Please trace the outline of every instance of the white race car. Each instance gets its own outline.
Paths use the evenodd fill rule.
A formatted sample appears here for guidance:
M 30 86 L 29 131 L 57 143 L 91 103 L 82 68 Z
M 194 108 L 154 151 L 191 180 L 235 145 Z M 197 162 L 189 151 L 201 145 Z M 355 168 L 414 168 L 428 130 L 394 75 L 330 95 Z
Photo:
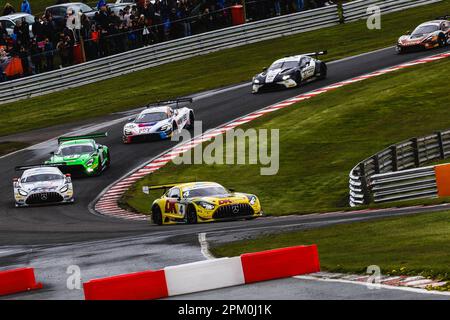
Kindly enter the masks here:
M 123 129 L 123 142 L 126 143 L 139 142 L 152 140 L 167 139 L 171 137 L 174 132 L 177 132 L 185 128 L 190 130 L 194 124 L 194 112 L 191 108 L 183 107 L 178 108 L 179 102 L 192 102 L 191 98 L 168 101 L 160 102 L 155 105 L 149 106 L 144 110 L 135 118 L 129 118 Z M 169 106 L 173 104 L 177 104 L 175 108 Z
M 318 52 L 287 57 L 277 60 L 268 68 L 264 68 L 263 72 L 253 77 L 252 84 L 252 93 L 257 93 L 265 89 L 288 88 L 296 87 L 303 83 L 309 82 L 318 79 L 325 79 L 327 75 L 327 67 L 325 63 L 313 57 L 326 54 L 328 52 L 324 51 L 322 52 Z
M 70 174 L 65 175 L 56 167 L 44 165 L 37 165 L 35 166 L 30 166 L 16 167 L 17 171 L 25 170 L 20 178 L 14 178 L 13 183 L 15 203 L 15 207 L 21 207 L 33 205 L 64 203 L 74 203 L 73 187 Z

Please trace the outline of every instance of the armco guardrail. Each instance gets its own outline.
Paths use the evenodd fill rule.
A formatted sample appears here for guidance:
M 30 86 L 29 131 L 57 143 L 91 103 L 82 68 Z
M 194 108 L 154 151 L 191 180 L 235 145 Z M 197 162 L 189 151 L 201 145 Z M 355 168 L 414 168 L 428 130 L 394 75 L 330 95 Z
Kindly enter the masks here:
M 338 8 L 334 5 L 327 7 L 293 14 L 214 31 L 179 39 L 165 42 L 78 65 L 0 84 L 0 91 L 1 103 L 9 102 L 70 88 L 75 87 L 167 63 L 220 50 L 284 36 L 318 29 L 339 24 Z
M 162 43 L 73 66 L 0 84 L 0 104 L 80 86 L 163 64 L 196 56 L 220 50 L 284 36 L 304 32 L 336 25 L 340 23 L 340 19 L 336 5 L 241 25 Z M 373 3 L 382 3 L 383 13 L 399 10 L 441 1 L 442 0 L 421 0 L 356 1 L 343 6 L 344 15 L 348 15 L 346 22 L 365 17 L 367 6 Z
M 373 175 L 370 179 L 370 189 L 373 197 L 373 201 L 377 203 L 424 198 L 433 198 L 438 196 L 438 192 L 435 173 L 434 166 L 427 166 L 429 167 L 418 168 L 382 174 Z
M 369 6 L 378 6 L 380 9 L 382 14 L 403 10 L 406 8 L 411 8 L 424 5 L 442 1 L 443 0 L 360 0 L 343 4 L 343 14 L 345 22 L 349 22 L 365 18 L 374 13 L 366 11 Z
M 433 179 L 425 173 L 430 167 L 409 171 L 408 169 L 417 168 L 424 164 L 441 159 L 444 159 L 450 156 L 450 130 L 445 130 L 426 136 L 412 139 L 389 147 L 369 158 L 361 162 L 351 170 L 349 177 L 350 207 L 377 202 L 417 198 L 419 196 L 436 194 L 435 185 L 433 185 Z M 398 184 L 395 183 L 395 178 L 398 178 Z M 415 174 L 419 175 L 417 180 Z

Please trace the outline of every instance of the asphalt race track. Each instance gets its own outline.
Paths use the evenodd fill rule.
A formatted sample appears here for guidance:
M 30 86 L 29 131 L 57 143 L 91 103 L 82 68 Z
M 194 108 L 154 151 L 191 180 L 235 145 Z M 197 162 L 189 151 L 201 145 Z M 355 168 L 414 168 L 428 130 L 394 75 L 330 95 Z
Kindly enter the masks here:
M 76 203 L 72 205 L 39 207 L 16 209 L 13 202 L 12 178 L 18 175 L 13 168 L 18 165 L 42 163 L 56 147 L 56 141 L 42 143 L 34 147 L 0 158 L 1 179 L 0 184 L 0 269 L 26 265 L 38 268 L 45 276 L 41 280 L 48 284 L 43 290 L 13 296 L 13 298 L 54 299 L 83 299 L 82 290 L 67 290 L 65 281 L 67 277 L 66 270 L 69 265 L 79 265 L 82 270 L 83 281 L 98 277 L 143 270 L 196 261 L 204 259 L 198 247 L 197 233 L 220 234 L 222 239 L 231 240 L 253 235 L 280 230 L 318 227 L 335 223 L 342 223 L 418 212 L 439 210 L 447 206 L 421 207 L 404 209 L 324 214 L 325 215 L 293 216 L 277 218 L 270 217 L 253 220 L 189 226 L 182 225 L 158 227 L 146 222 L 128 221 L 96 215 L 88 211 L 88 206 L 104 188 L 137 166 L 172 146 L 175 142 L 167 141 L 128 145 L 123 145 L 120 139 L 124 120 L 103 125 L 110 136 L 98 141 L 111 148 L 112 167 L 99 177 L 74 180 Z M 193 107 L 197 120 L 203 120 L 203 130 L 210 129 L 233 119 L 290 97 L 370 72 L 446 51 L 436 50 L 405 55 L 396 55 L 392 47 L 382 50 L 330 63 L 327 80 L 311 83 L 301 88 L 254 95 L 250 93 L 250 84 L 244 84 L 195 96 Z M 340 287 L 349 285 L 322 283 L 310 298 L 339 298 Z M 396 292 L 383 297 L 412 299 L 411 293 Z M 308 292 L 297 295 L 289 295 L 285 298 L 308 298 Z M 357 289 L 354 293 L 348 293 L 347 298 L 357 297 Z M 218 295 L 224 297 L 233 295 L 228 293 Z M 293 290 L 299 290 L 298 286 L 292 285 Z M 255 298 L 244 294 L 243 298 Z M 90 128 L 96 132 L 100 128 Z M 293 279 L 298 282 L 306 280 Z

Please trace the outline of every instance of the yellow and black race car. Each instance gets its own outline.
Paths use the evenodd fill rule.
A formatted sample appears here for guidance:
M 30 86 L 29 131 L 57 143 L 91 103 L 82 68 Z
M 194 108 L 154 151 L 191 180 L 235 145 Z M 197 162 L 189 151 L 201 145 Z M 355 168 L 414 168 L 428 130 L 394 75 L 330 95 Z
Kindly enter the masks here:
M 184 183 L 149 187 L 144 192 L 151 190 L 164 190 L 164 194 L 153 202 L 151 210 L 153 223 L 160 225 L 165 224 L 186 223 L 191 224 L 216 221 L 246 219 L 252 219 L 260 216 L 263 214 L 259 200 L 255 195 L 243 193 L 238 193 L 231 190 L 228 190 L 218 183 L 210 182 L 192 182 L 190 183 Z

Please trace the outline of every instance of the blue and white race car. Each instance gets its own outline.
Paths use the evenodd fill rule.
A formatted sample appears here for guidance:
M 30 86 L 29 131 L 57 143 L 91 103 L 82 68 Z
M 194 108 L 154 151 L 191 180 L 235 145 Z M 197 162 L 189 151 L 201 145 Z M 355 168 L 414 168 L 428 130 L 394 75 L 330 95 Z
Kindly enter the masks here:
M 189 129 L 193 128 L 194 122 L 194 112 L 191 108 L 183 107 L 178 108 L 179 102 L 192 102 L 191 98 L 168 101 L 160 102 L 155 105 L 147 106 L 137 117 L 128 119 L 128 123 L 126 123 L 123 129 L 123 142 L 127 144 L 129 143 L 163 139 L 167 139 L 171 137 L 173 133 L 178 132 L 183 129 Z M 174 104 L 176 104 L 175 108 L 169 106 Z
M 260 73 L 253 77 L 252 84 L 252 93 L 258 93 L 264 90 L 270 90 L 280 88 L 292 88 L 311 81 L 325 79 L 327 76 L 327 67 L 325 62 L 317 59 L 318 56 L 327 54 L 327 50 L 319 52 L 290 56 L 277 60 L 268 68 L 264 68 L 262 73 Z

